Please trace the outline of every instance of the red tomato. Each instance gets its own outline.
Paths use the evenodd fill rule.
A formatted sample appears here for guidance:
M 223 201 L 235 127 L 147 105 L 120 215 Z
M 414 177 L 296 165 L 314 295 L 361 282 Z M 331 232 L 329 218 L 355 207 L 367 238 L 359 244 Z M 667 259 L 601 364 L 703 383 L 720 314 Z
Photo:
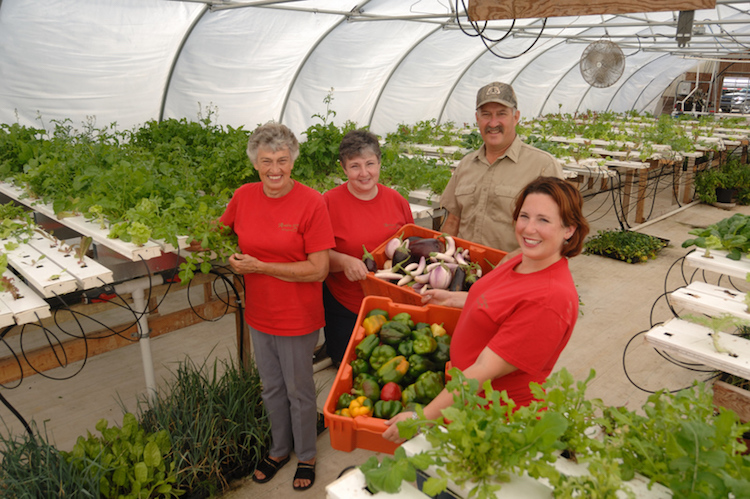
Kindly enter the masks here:
M 396 400 L 400 401 L 402 395 L 400 386 L 394 382 L 389 382 L 384 385 L 381 390 L 380 399 L 384 401 L 389 401 Z

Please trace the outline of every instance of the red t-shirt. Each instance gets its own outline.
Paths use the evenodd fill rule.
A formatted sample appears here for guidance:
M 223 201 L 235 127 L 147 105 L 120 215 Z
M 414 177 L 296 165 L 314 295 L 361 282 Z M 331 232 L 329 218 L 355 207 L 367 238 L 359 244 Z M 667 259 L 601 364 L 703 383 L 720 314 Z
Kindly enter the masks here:
M 326 208 L 320 193 L 295 181 L 292 190 L 281 198 L 270 198 L 263 193 L 262 182 L 246 184 L 235 191 L 220 221 L 233 229 L 238 236 L 241 251 L 264 262 L 296 262 L 306 260 L 309 253 L 331 249 L 334 245 L 333 232 Z M 325 325 L 321 282 L 287 282 L 264 274 L 245 274 L 245 320 L 254 328 L 265 333 L 282 336 L 293 336 L 311 333 Z
M 405 224 L 414 222 L 409 203 L 397 191 L 378 183 L 378 194 L 371 200 L 360 200 L 350 193 L 346 183 L 323 194 L 327 206 L 333 227 L 335 238 L 335 251 L 358 258 L 363 256 L 363 243 L 370 252 L 393 235 Z M 336 300 L 352 312 L 358 313 L 364 295 L 359 281 L 349 281 L 344 272 L 330 273 L 326 281 L 326 285 Z
M 505 390 L 518 406 L 528 405 L 533 399 L 529 387 L 530 382 L 543 383 L 553 368 L 560 354 L 570 338 L 578 316 L 578 295 L 565 257 L 544 270 L 528 274 L 518 274 L 514 270 L 523 256 L 519 255 L 479 279 L 471 288 L 451 342 L 451 359 L 453 366 L 463 370 L 474 364 L 481 351 L 488 346 L 495 353 L 518 369 L 510 374 L 493 380 L 492 385 L 495 390 Z

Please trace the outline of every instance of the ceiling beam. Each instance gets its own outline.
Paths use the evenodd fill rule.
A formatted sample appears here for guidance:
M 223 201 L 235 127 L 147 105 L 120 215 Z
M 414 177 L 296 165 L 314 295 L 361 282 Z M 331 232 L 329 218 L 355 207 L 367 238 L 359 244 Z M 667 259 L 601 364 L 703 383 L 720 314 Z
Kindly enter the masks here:
M 640 13 L 646 12 L 714 9 L 716 5 L 716 0 L 469 0 L 468 14 L 473 21 L 482 20 L 537 18 L 609 14 Z

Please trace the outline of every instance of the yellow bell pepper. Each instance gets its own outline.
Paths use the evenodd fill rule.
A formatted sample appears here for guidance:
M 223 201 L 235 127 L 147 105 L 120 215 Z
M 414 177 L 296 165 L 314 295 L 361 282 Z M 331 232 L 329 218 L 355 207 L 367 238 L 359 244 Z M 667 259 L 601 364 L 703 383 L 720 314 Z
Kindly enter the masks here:
M 342 416 L 348 417 L 352 417 L 350 412 L 349 408 L 344 408 L 342 409 L 336 412 L 336 413 Z
M 430 327 L 433 337 L 436 337 L 443 336 L 447 334 L 447 330 L 444 328 L 443 323 L 439 324 L 435 323 L 433 323 Z
M 371 400 L 364 396 L 358 397 L 350 403 L 348 410 L 350 414 L 350 417 L 365 416 L 371 416 L 373 408 L 373 404 Z
M 369 336 L 373 334 L 377 334 L 380 330 L 382 326 L 388 320 L 382 315 L 378 314 L 365 318 L 363 322 L 363 326 L 365 330 L 365 335 Z

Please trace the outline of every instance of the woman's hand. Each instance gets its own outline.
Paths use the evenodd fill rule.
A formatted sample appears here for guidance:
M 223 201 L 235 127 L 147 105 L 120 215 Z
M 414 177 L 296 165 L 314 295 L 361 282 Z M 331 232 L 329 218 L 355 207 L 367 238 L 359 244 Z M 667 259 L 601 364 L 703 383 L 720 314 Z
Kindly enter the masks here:
M 388 427 L 383 434 L 383 438 L 392 442 L 396 443 L 400 443 L 406 441 L 399 436 L 398 428 L 396 423 L 404 421 L 413 418 L 414 412 L 408 411 L 410 412 L 403 412 L 398 414 L 384 423 L 388 426 Z
M 459 308 L 463 308 L 468 292 L 455 292 L 439 289 L 428 289 L 422 296 L 421 303 L 438 305 Z
M 349 281 L 354 282 L 363 280 L 366 278 L 368 271 L 364 262 L 360 259 L 346 255 L 348 257 L 342 259 L 341 263 L 345 275 Z
M 228 261 L 234 273 L 241 275 L 259 272 L 259 265 L 260 261 L 256 258 L 245 254 L 235 253 L 229 257 Z

